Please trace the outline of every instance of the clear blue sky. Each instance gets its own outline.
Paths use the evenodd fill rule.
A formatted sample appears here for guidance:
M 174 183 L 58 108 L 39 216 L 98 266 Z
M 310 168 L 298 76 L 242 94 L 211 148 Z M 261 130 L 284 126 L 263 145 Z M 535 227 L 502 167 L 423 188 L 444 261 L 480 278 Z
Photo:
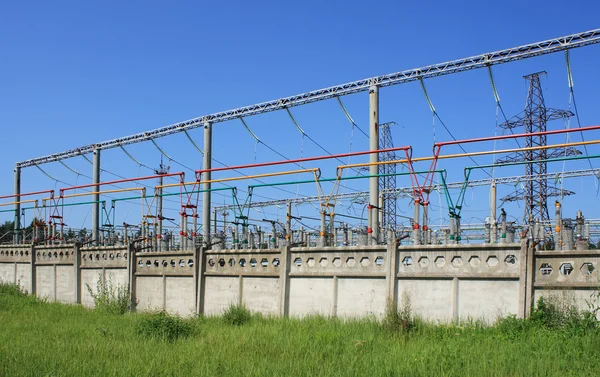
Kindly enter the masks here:
M 0 4 L 0 125 L 3 136 L 0 164 L 0 194 L 11 194 L 14 162 L 155 128 L 197 116 L 377 75 L 403 70 L 597 28 L 599 6 L 593 2 L 568 4 L 563 1 L 477 1 L 412 3 L 389 1 L 314 1 L 292 2 L 236 1 L 174 2 L 79 2 L 5 1 Z M 496 110 L 486 71 L 482 70 L 427 80 L 428 89 L 438 112 L 457 138 L 495 134 Z M 417 82 L 381 90 L 381 121 L 396 121 L 399 125 L 393 134 L 396 145 L 413 145 L 416 155 L 429 155 L 433 139 L 431 114 Z M 494 68 L 498 88 L 507 116 L 522 111 L 527 90 L 522 75 L 545 69 L 549 74 L 543 85 L 548 107 L 567 108 L 570 102 L 562 53 Z M 351 128 L 335 100 L 291 110 L 305 131 L 334 154 L 349 151 Z M 261 139 L 290 158 L 324 153 L 302 138 L 284 112 L 248 118 L 247 123 Z M 577 102 L 583 125 L 600 124 L 596 112 L 600 45 L 572 51 Z M 215 125 L 215 158 L 228 164 L 248 163 L 255 160 L 255 142 L 238 121 Z M 192 168 L 200 168 L 201 157 L 183 135 L 157 140 L 170 156 Z M 116 149 L 104 155 L 104 168 L 120 175 L 135 176 L 149 174 Z M 366 131 L 369 98 L 363 92 L 343 99 L 355 121 Z M 572 199 L 569 216 L 597 195 L 592 178 L 574 181 L 572 189 L 585 194 Z M 61 187 L 33 167 L 23 172 L 23 191 Z M 156 167 L 161 157 L 152 144 L 129 147 L 130 153 L 145 164 Z M 73 184 L 90 181 L 55 163 L 43 167 L 54 177 Z M 468 196 L 472 216 L 481 219 L 486 216 L 487 190 Z M 443 167 L 454 170 L 450 181 L 462 180 L 462 168 L 471 161 L 458 161 Z M 91 166 L 80 157 L 66 163 L 84 174 L 91 174 Z M 256 149 L 256 161 L 273 161 L 279 157 L 260 145 Z M 352 150 L 367 149 L 367 139 L 355 131 Z M 336 163 L 321 165 L 324 176 L 334 176 Z M 450 139 L 437 122 L 436 131 L 438 141 Z M 196 130 L 190 133 L 201 146 L 203 132 Z M 274 191 L 264 195 L 273 198 L 292 194 Z M 85 225 L 85 210 L 72 226 Z M 565 168 L 587 168 L 586 164 L 578 163 Z M 501 175 L 520 174 L 520 169 L 497 174 Z M 398 186 L 410 185 L 408 179 L 398 180 Z M 172 171 L 183 169 L 172 161 Z M 7 214 L 0 214 L 0 222 L 11 217 Z M 273 210 L 273 216 L 281 217 L 281 210 Z M 410 213 L 408 201 L 401 208 Z M 548 170 L 561 171 L 562 165 Z M 297 187 L 288 188 L 295 196 Z M 215 197 L 220 204 L 227 198 Z M 114 179 L 106 172 L 103 179 Z M 565 127 L 556 123 L 549 128 Z

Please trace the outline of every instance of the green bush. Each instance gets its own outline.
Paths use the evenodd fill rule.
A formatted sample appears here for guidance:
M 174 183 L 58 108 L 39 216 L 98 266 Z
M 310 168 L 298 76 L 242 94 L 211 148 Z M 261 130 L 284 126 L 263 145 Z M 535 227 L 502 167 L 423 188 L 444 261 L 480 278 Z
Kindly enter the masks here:
M 234 326 L 241 326 L 247 323 L 252 319 L 252 315 L 246 307 L 242 305 L 235 305 L 231 304 L 225 311 L 222 316 L 223 321 L 227 324 Z
M 0 295 L 10 296 L 23 297 L 28 296 L 21 289 L 19 285 L 11 283 L 0 283 Z
M 578 332 L 593 330 L 599 328 L 599 324 L 594 311 L 586 310 L 580 310 L 573 304 L 566 301 L 562 301 L 556 298 L 547 298 L 541 297 L 538 301 L 529 319 L 532 323 L 541 327 L 548 329 L 565 329 Z
M 105 280 L 101 275 L 98 279 L 95 293 L 88 283 L 86 286 L 94 301 L 95 309 L 101 311 L 112 314 L 124 314 L 129 311 L 130 303 L 130 298 L 128 286 L 124 285 L 119 285 L 115 286 L 112 281 L 112 278 L 109 274 L 109 278 Z
M 170 315 L 165 312 L 159 312 L 157 313 L 141 315 L 136 323 L 135 328 L 137 334 L 149 338 L 173 342 L 176 340 L 189 337 L 193 331 L 193 326 L 189 323 L 179 317 Z
M 403 294 L 402 301 L 399 309 L 395 309 L 392 302 L 388 302 L 382 324 L 385 330 L 394 333 L 410 333 L 417 329 L 419 320 L 413 315 L 409 295 Z

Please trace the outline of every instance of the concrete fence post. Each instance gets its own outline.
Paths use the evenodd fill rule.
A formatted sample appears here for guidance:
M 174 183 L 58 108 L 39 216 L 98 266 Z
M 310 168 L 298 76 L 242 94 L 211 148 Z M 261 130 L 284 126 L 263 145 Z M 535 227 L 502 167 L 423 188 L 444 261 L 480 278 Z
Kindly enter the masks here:
M 77 305 L 81 303 L 81 289 L 82 291 L 81 282 L 81 258 L 80 247 L 79 243 L 75 243 L 73 247 L 73 257 L 74 279 L 74 301 Z
M 288 244 L 280 248 L 281 252 L 280 279 L 280 315 L 284 317 L 289 317 L 289 277 L 291 262 L 291 248 Z
M 388 235 L 386 258 L 386 292 L 388 304 L 392 306 L 390 309 L 397 310 L 397 298 L 398 280 L 397 276 L 398 272 L 398 265 L 397 260 L 398 254 L 396 242 L 396 238 L 394 232 L 390 231 Z
M 527 267 L 526 265 L 527 273 L 526 283 L 525 300 L 525 311 L 524 313 L 525 317 L 529 317 L 531 313 L 532 308 L 534 304 L 534 284 L 536 271 L 535 270 L 535 247 L 532 242 L 530 244 L 527 239 L 525 243 L 525 247 L 527 254 Z
M 528 251 L 527 238 L 521 239 L 520 244 L 521 246 L 519 259 L 520 263 L 519 268 L 519 309 L 517 314 L 519 318 L 526 318 L 527 296 L 527 286 L 528 272 L 527 263 Z
M 130 307 L 131 312 L 136 311 L 137 302 L 136 295 L 136 279 L 135 274 L 137 263 L 137 259 L 136 250 L 133 243 L 129 243 L 127 252 L 129 256 L 129 262 L 127 268 L 129 283 Z
M 205 255 L 205 251 L 204 246 L 199 246 L 195 251 L 195 260 L 194 279 L 196 291 L 196 314 L 204 314 L 205 283 L 205 272 L 206 268 Z
M 37 290 L 36 287 L 36 249 L 34 245 L 32 245 L 30 249 L 30 275 L 31 273 L 30 280 L 30 289 L 29 293 L 33 295 L 35 295 Z

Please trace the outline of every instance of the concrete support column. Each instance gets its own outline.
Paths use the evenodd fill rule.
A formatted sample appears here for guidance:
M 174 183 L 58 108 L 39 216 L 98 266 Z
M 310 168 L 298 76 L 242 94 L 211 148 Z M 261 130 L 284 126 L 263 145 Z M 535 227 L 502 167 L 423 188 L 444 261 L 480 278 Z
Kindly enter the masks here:
M 81 281 L 81 257 L 80 246 L 77 242 L 73 248 L 73 252 L 74 284 L 74 304 L 81 304 L 81 288 L 82 290 Z
M 284 245 L 286 246 L 281 247 L 280 276 L 280 315 L 284 317 L 289 317 L 289 275 L 291 263 L 291 247 L 288 245 Z
M 194 250 L 195 261 L 194 276 L 195 287 L 196 297 L 196 303 L 195 308 L 196 314 L 204 314 L 205 281 L 205 271 L 206 267 L 205 256 L 205 250 L 203 246 L 201 246 Z
M 555 221 L 554 244 L 554 250 L 562 250 L 562 243 L 563 245 L 561 234 L 562 234 L 561 229 L 562 231 L 562 217 L 561 204 L 558 200 L 555 203 Z
M 533 246 L 533 242 L 530 246 L 526 241 L 524 246 L 527 251 L 526 266 L 527 274 L 526 281 L 525 304 L 525 314 L 524 312 L 526 318 L 530 316 L 532 308 L 534 304 L 534 284 L 536 271 L 535 266 L 536 265 L 535 258 L 535 249 Z
M 452 281 L 452 318 L 454 323 L 458 323 L 460 319 L 459 306 L 460 303 L 459 298 L 459 281 L 458 277 L 455 276 Z
M 430 243 L 429 240 L 428 216 L 428 205 L 429 203 L 427 201 L 423 203 L 423 223 L 422 227 L 423 239 L 423 243 L 424 245 L 428 245 Z
M 100 194 L 94 193 L 92 199 L 94 202 L 92 205 L 92 234 L 93 244 L 97 246 L 99 245 L 100 233 Z M 101 149 L 96 148 L 93 153 L 93 173 L 92 175 L 94 187 L 93 186 L 94 192 L 99 192 L 99 187 L 101 172 Z M 64 219 L 61 219 L 61 222 L 64 222 Z
M 338 276 L 334 274 L 332 282 L 332 303 L 331 314 L 332 318 L 337 316 L 338 302 L 338 295 L 339 287 Z
M 503 244 L 507 242 L 506 238 L 507 236 L 507 216 L 505 211 L 503 210 L 502 209 L 501 216 L 501 243 Z
M 159 179 L 159 186 L 161 186 L 156 193 L 158 195 L 157 202 L 157 211 L 156 218 L 158 226 L 156 233 L 156 237 L 158 245 L 157 250 L 159 251 L 163 251 L 163 241 L 162 237 L 163 229 L 163 196 L 162 198 L 163 190 L 162 186 L 163 184 L 163 178 L 162 175 Z
M 413 229 L 413 245 L 419 245 L 421 244 L 420 239 L 420 206 L 420 201 L 418 198 L 414 200 L 414 217 L 413 222 L 414 220 Z
M 519 278 L 519 309 L 517 314 L 518 318 L 525 318 L 528 314 L 527 310 L 527 306 L 530 302 L 530 298 L 528 296 L 528 274 L 530 274 L 534 271 L 528 271 L 527 267 L 528 265 L 528 243 L 526 238 L 520 240 L 521 248 L 519 258 L 520 269 Z
M 374 85 L 369 88 L 369 150 L 379 150 L 379 96 L 378 87 Z M 376 176 L 378 173 L 378 165 L 370 165 L 369 175 L 374 176 L 369 179 L 369 204 L 374 207 L 378 206 L 379 200 L 379 180 Z M 375 209 L 368 212 L 371 219 L 370 223 L 372 228 L 371 239 L 379 240 L 379 216 L 377 216 L 377 210 Z M 378 153 L 372 153 L 370 156 L 370 163 L 374 163 L 378 162 Z
M 292 206 L 291 202 L 288 201 L 286 204 L 286 230 L 285 228 L 286 233 L 285 238 L 286 236 L 286 244 L 291 245 L 293 241 L 292 232 L 291 220 L 292 218 Z
M 137 301 L 136 296 L 136 276 L 137 258 L 135 250 L 133 243 L 129 243 L 127 252 L 129 257 L 128 260 L 129 262 L 127 266 L 128 275 L 129 281 L 128 280 L 129 285 L 130 307 L 130 311 L 136 311 L 136 305 Z
M 495 180 L 492 180 L 490 192 L 490 243 L 495 244 L 497 241 L 497 225 L 496 221 L 497 217 L 496 211 L 497 201 L 497 193 L 496 184 Z
M 397 261 L 398 255 L 396 244 L 395 232 L 388 230 L 386 259 L 386 286 L 387 304 L 392 306 L 388 309 L 396 311 L 397 309 L 397 298 L 398 280 L 397 276 L 398 272 L 398 265 Z
M 217 209 L 215 209 L 213 213 L 213 234 L 217 235 L 218 233 L 217 213 Z
M 206 182 L 203 186 L 203 190 L 202 209 L 203 240 L 204 245 L 208 248 L 210 247 L 210 228 L 211 206 L 211 184 Z M 210 122 L 204 122 L 204 146 L 203 165 L 203 169 L 211 169 L 212 155 L 212 127 Z M 211 171 L 203 173 L 202 178 L 203 181 L 211 181 Z
M 14 243 L 16 244 L 20 243 L 22 239 L 21 236 L 22 232 L 21 231 L 20 217 L 21 209 L 20 204 L 21 196 L 20 198 L 21 190 L 21 169 L 19 166 L 15 166 L 14 173 L 14 202 L 16 203 L 14 209 L 15 210 L 14 217 L 14 229 L 15 233 L 14 238 Z
M 37 259 L 35 246 L 32 245 L 30 248 L 30 285 L 29 294 L 34 295 L 35 295 L 37 290 L 36 287 L 36 267 Z
M 326 226 L 326 214 L 324 210 L 322 210 L 320 214 L 320 246 L 323 247 L 327 246 L 326 235 L 327 231 Z

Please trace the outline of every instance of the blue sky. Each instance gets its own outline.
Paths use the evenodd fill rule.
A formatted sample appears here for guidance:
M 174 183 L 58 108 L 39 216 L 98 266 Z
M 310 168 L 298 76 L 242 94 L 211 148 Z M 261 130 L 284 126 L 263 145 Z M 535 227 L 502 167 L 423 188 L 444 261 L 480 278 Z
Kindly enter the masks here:
M 202 115 L 368 77 L 422 66 L 597 28 L 597 3 L 570 5 L 567 18 L 563 1 L 453 2 L 410 3 L 377 1 L 244 2 L 240 1 L 172 2 L 32 2 L 1 2 L 0 9 L 0 124 L 4 138 L 0 168 L 0 194 L 12 192 L 12 173 L 15 162 L 155 128 Z M 496 108 L 485 69 L 425 81 L 431 98 L 442 119 L 458 139 L 495 134 Z M 393 134 L 395 145 L 413 145 L 416 157 L 430 154 L 432 141 L 432 116 L 417 82 L 381 89 L 380 122 L 397 121 Z M 522 112 L 527 88 L 523 75 L 545 69 L 549 74 L 543 82 L 547 106 L 566 109 L 570 106 L 563 53 L 495 67 L 493 72 L 506 115 Z M 330 152 L 339 153 L 368 149 L 367 138 L 352 129 L 335 100 L 291 109 L 302 128 Z M 319 148 L 300 135 L 285 112 L 247 118 L 248 125 L 264 142 L 290 158 L 324 154 Z M 227 122 L 214 127 L 215 158 L 228 165 L 280 159 L 275 154 L 255 142 L 239 122 Z M 571 51 L 577 103 L 583 125 L 600 124 L 596 113 L 600 45 Z M 565 200 L 567 217 L 584 208 L 595 218 L 597 195 L 594 177 L 563 183 L 580 194 Z M 182 134 L 156 141 L 175 160 L 191 168 L 200 168 L 201 157 Z M 116 179 L 108 171 L 125 177 L 149 174 L 116 148 L 103 154 L 104 179 Z M 469 191 L 464 217 L 479 221 L 487 215 L 487 188 Z M 363 93 L 342 98 L 359 127 L 368 129 L 368 96 Z M 23 191 L 64 187 L 33 167 L 23 172 Z M 134 157 L 152 168 L 160 163 L 160 154 L 151 143 L 128 147 Z M 89 179 L 76 175 L 58 163 L 42 166 L 51 176 L 71 184 L 89 183 Z M 314 188 L 290 186 L 287 193 L 270 189 L 259 193 L 266 198 L 314 194 Z M 468 159 L 445 163 L 452 181 L 460 181 Z M 80 157 L 64 162 L 82 174 L 91 175 L 91 165 Z M 78 228 L 87 224 L 87 209 L 73 210 L 71 226 Z M 334 176 L 336 162 L 308 165 L 321 167 L 325 177 Z M 435 122 L 437 140 L 448 140 L 450 136 Z M 565 169 L 586 169 L 587 162 L 567 163 Z M 119 215 L 134 222 L 135 205 Z M 272 218 L 282 218 L 282 208 L 265 209 Z M 412 214 L 409 201 L 405 198 L 398 209 Z M 438 208 L 432 220 L 444 222 L 444 210 Z M 194 129 L 190 134 L 202 146 L 202 132 Z M 520 168 L 496 173 L 501 176 L 521 174 Z M 306 207 L 295 210 L 312 217 L 317 211 Z M 366 189 L 366 182 L 349 185 L 347 189 Z M 215 195 L 214 202 L 222 204 L 230 199 Z M 398 179 L 398 186 L 409 186 L 408 178 Z M 172 161 L 172 170 L 189 171 Z M 563 164 L 550 167 L 549 171 L 561 171 Z M 484 144 L 468 150 L 480 150 L 492 147 Z M 548 128 L 565 127 L 560 121 Z M 0 213 L 0 222 L 11 216 Z M 514 207 L 515 218 L 523 209 Z M 509 193 L 513 187 L 504 187 L 502 193 Z M 491 163 L 489 156 L 477 161 Z M 515 146 L 507 142 L 497 148 Z M 247 181 L 236 186 L 246 189 Z M 351 215 L 356 209 L 344 208 Z M 177 203 L 169 204 L 176 211 Z

